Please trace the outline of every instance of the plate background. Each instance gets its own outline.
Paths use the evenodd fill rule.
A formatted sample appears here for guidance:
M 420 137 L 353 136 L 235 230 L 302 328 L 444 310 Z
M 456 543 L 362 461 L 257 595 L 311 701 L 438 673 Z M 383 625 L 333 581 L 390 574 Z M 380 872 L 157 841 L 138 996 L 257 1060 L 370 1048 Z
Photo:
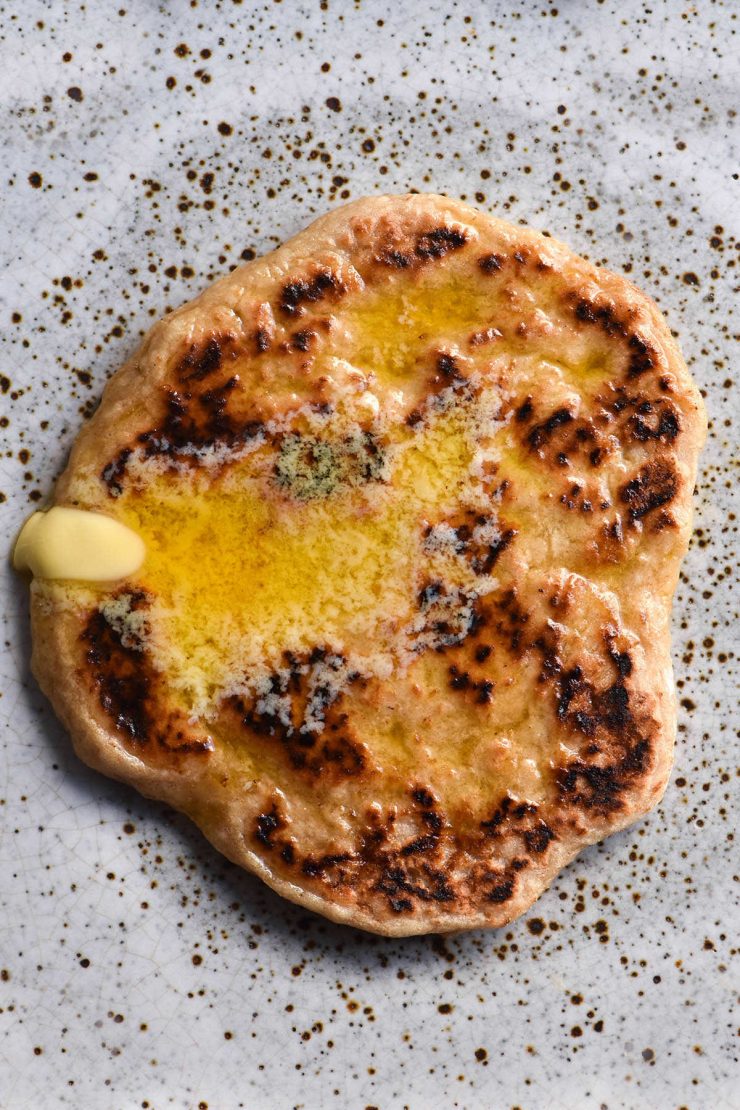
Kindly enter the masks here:
M 673 622 L 681 729 L 674 778 L 661 807 L 640 825 L 583 854 L 524 919 L 507 929 L 446 939 L 381 940 L 331 925 L 284 902 L 216 855 L 187 820 L 82 767 L 29 675 L 26 591 L 5 566 L 0 763 L 0 1104 L 5 1108 L 400 1108 L 736 1108 L 740 1106 L 731 960 L 737 953 L 736 759 L 730 719 L 737 697 L 731 550 L 737 529 L 730 457 L 738 406 L 732 364 L 737 338 L 738 130 L 740 18 L 733 2 L 515 3 L 178 3 L 119 0 L 121 6 L 20 0 L 0 5 L 3 166 L 0 298 L 2 445 L 2 536 L 9 538 L 59 471 L 80 422 L 148 325 L 242 257 L 262 253 L 344 198 L 416 188 L 462 197 L 511 220 L 548 230 L 597 262 L 628 273 L 660 302 L 707 397 L 711 433 L 702 463 L 696 534 L 682 574 Z

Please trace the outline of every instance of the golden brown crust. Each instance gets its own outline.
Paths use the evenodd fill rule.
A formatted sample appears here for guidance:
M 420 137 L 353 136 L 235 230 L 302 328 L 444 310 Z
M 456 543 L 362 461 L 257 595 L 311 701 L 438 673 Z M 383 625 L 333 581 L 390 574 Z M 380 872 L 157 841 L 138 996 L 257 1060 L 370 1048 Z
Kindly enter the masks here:
M 393 486 L 392 463 L 449 412 L 482 413 L 496 395 L 495 441 L 475 465 L 476 499 L 430 502 L 417 529 L 422 573 L 393 673 L 360 666 L 356 649 L 318 638 L 304 650 L 279 644 L 260 683 L 227 693 L 207 713 L 190 711 L 168 682 L 155 633 L 157 599 L 148 581 L 125 583 L 101 599 L 91 591 L 48 583 L 33 583 L 34 670 L 85 762 L 189 813 L 218 848 L 289 898 L 336 920 L 393 936 L 504 924 L 525 911 L 580 848 L 632 822 L 659 801 L 671 767 L 675 720 L 669 636 L 670 603 L 691 528 L 691 497 L 705 424 L 702 402 L 658 308 L 626 280 L 590 265 L 559 243 L 438 196 L 366 198 L 329 214 L 271 255 L 239 268 L 157 325 L 106 388 L 100 408 L 79 436 L 54 501 L 118 514 L 148 490 L 151 473 L 185 487 L 199 474 L 211 486 L 244 457 L 275 499 L 303 510 L 349 489 L 368 510 Z M 353 406 L 341 446 L 321 438 L 341 406 Z M 458 579 L 433 574 L 441 551 Z

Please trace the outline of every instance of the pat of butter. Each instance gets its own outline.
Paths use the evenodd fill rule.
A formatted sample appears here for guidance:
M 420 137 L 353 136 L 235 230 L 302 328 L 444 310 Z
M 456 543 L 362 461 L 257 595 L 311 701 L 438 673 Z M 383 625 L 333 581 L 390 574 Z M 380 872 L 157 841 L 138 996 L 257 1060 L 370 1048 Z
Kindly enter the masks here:
M 56 505 L 47 512 L 36 512 L 25 523 L 14 546 L 13 561 L 16 570 L 30 570 L 33 575 L 41 578 L 107 582 L 123 578 L 137 571 L 143 563 L 146 552 L 145 544 L 139 535 L 127 526 L 104 514 Z

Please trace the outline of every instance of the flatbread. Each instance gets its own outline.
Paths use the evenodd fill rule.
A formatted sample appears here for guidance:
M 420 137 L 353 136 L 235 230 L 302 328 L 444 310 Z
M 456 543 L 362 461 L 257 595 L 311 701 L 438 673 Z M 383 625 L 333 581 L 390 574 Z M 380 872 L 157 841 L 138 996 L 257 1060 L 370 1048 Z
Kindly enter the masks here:
M 706 421 L 700 397 L 657 306 L 626 280 L 595 267 L 553 239 L 501 221 L 440 195 L 369 197 L 329 213 L 272 254 L 236 269 L 159 323 L 107 386 L 99 409 L 79 434 L 53 503 L 104 512 L 134 528 L 147 542 L 147 558 L 137 575 L 109 586 L 36 579 L 32 584 L 33 669 L 86 763 L 188 813 L 218 849 L 286 897 L 335 920 L 390 936 L 501 925 L 523 913 L 578 851 L 649 812 L 663 794 L 671 766 L 676 716 L 668 631 L 671 600 L 690 534 L 692 489 Z

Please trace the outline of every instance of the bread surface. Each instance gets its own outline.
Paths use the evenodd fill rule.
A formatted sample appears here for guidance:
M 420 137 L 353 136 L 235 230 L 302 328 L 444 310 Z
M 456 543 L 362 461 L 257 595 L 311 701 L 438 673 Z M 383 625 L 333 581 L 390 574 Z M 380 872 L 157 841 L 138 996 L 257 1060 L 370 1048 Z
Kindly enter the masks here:
M 591 265 L 558 242 L 439 195 L 366 198 L 329 213 L 272 254 L 237 269 L 158 324 L 107 386 L 99 409 L 79 434 L 53 503 L 106 512 L 137 530 L 148 546 L 142 571 L 113 586 L 35 580 L 32 587 L 33 669 L 85 762 L 189 814 L 218 849 L 290 899 L 339 921 L 391 936 L 503 924 L 524 912 L 579 850 L 646 814 L 662 796 L 671 766 L 676 721 L 669 630 L 671 600 L 691 530 L 691 498 L 706 421 L 700 397 L 657 306 L 625 279 Z

